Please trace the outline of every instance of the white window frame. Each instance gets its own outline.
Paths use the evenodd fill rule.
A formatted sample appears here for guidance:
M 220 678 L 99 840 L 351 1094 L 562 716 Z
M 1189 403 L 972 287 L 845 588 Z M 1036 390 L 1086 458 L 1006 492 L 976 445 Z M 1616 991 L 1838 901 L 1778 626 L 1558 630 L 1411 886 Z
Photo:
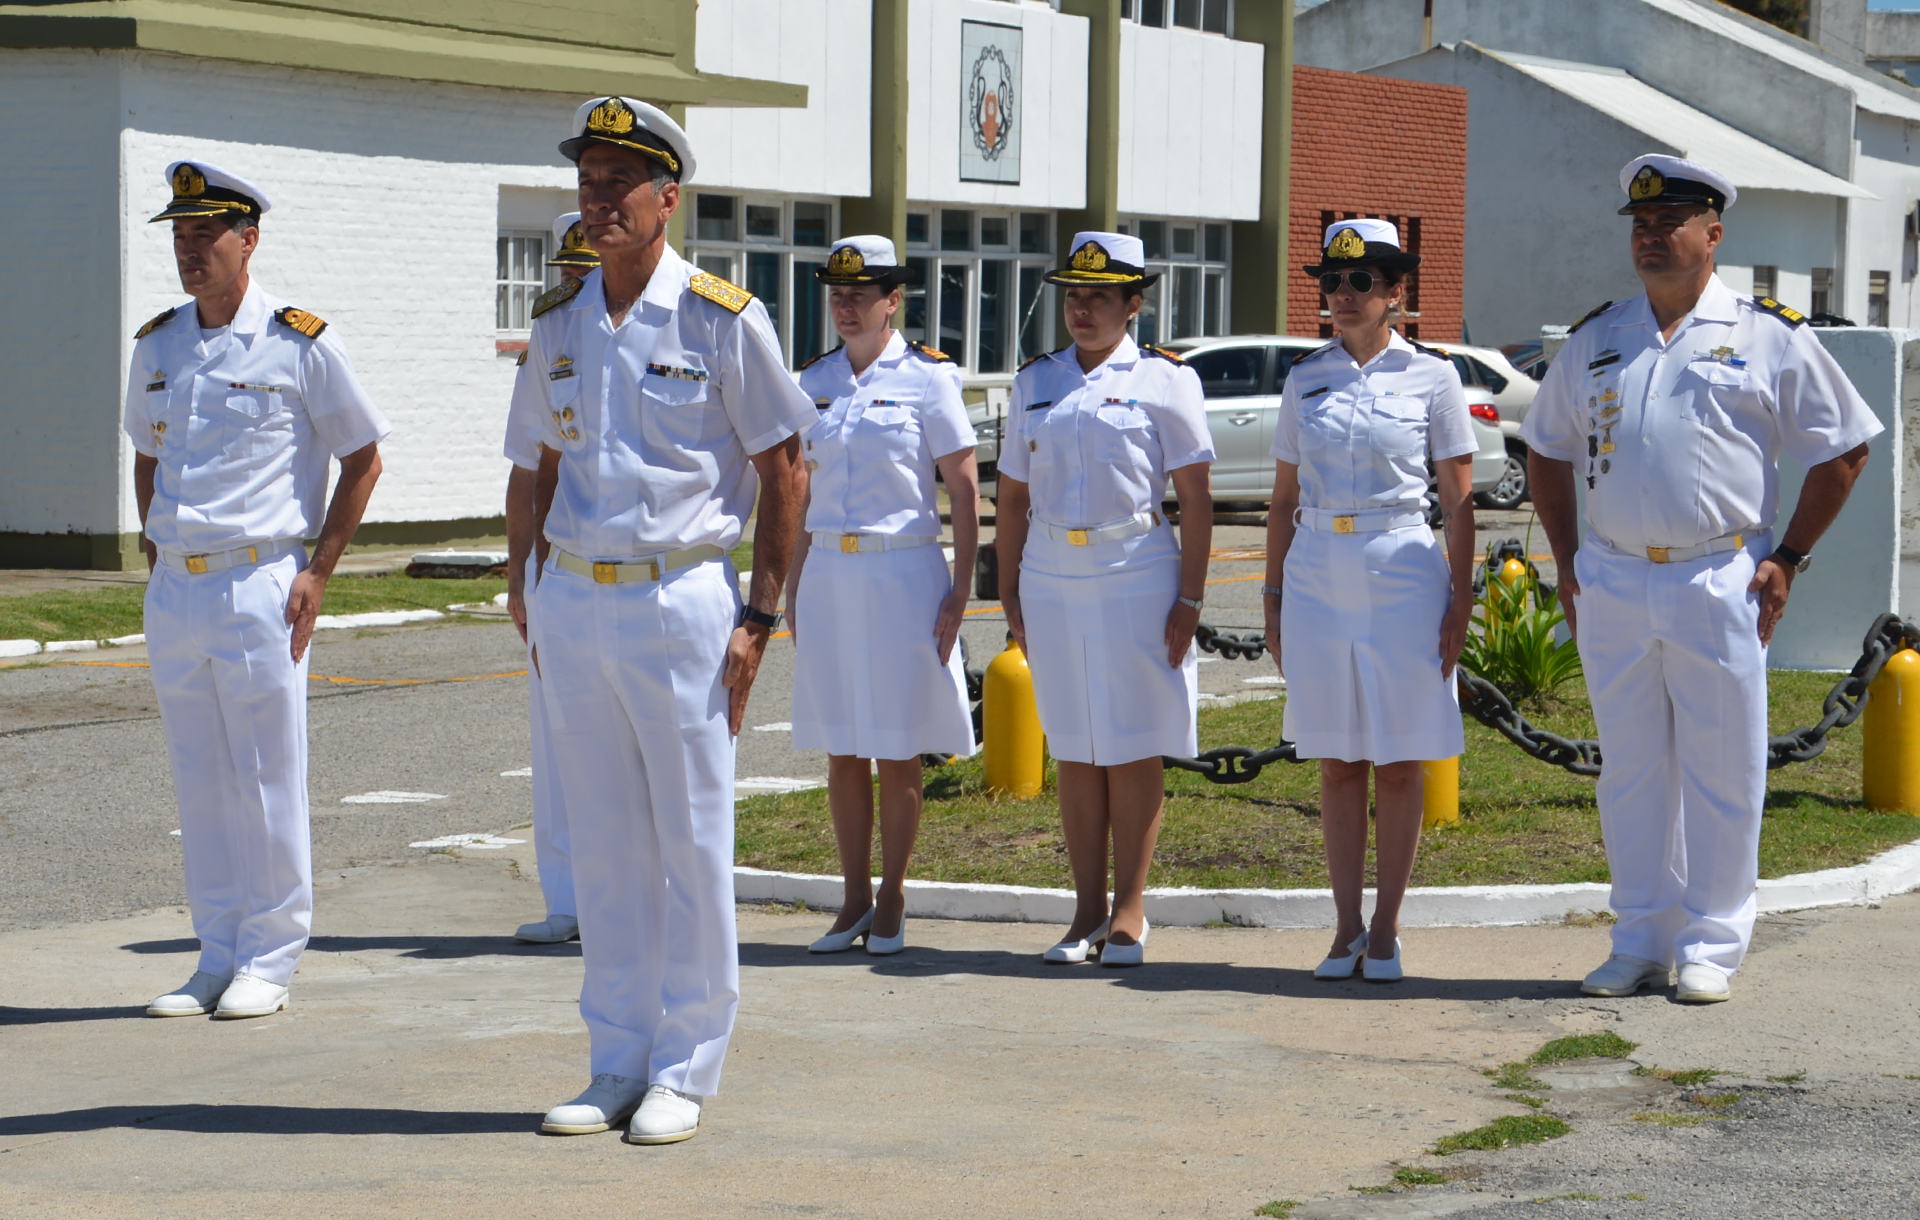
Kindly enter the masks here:
M 826 263 L 833 242 L 840 236 L 840 210 L 836 198 L 804 195 L 778 195 L 755 191 L 694 187 L 688 206 L 684 256 L 697 266 L 753 291 L 747 272 L 749 255 L 774 255 L 778 261 L 778 274 L 783 293 L 773 312 L 782 352 L 790 368 L 804 362 L 804 355 L 797 358 L 794 337 L 795 305 L 803 293 L 813 293 L 820 327 L 817 351 L 826 352 L 838 344 L 827 316 L 825 287 L 807 276 L 796 276 L 795 263 Z M 735 200 L 735 232 L 732 240 L 702 239 L 698 234 L 698 198 L 702 195 L 726 196 Z M 795 204 L 819 204 L 828 207 L 826 245 L 797 245 L 792 241 Z M 780 230 L 778 238 L 750 237 L 746 231 L 748 207 L 777 207 L 780 212 Z
M 1160 275 L 1159 280 L 1145 289 L 1146 301 L 1141 312 L 1154 311 L 1155 331 L 1148 341 L 1164 343 L 1182 339 L 1209 338 L 1233 334 L 1231 313 L 1233 236 L 1231 222 L 1204 218 L 1131 215 L 1121 219 L 1119 231 L 1138 236 L 1143 222 L 1164 224 L 1166 244 L 1161 256 L 1146 255 L 1146 272 Z M 1183 269 L 1198 268 L 1199 288 L 1195 305 L 1199 315 L 1198 329 L 1189 334 L 1171 334 L 1177 273 Z M 1208 280 L 1219 278 L 1220 315 L 1216 331 L 1207 330 L 1206 304 Z M 1219 226 L 1222 230 L 1222 259 L 1206 258 L 1207 226 Z M 1175 253 L 1175 231 L 1189 228 L 1195 237 L 1192 254 Z M 1142 337 L 1137 321 L 1130 329 L 1138 341 Z
M 1205 29 L 1205 9 L 1215 0 L 1194 0 L 1199 6 L 1200 26 L 1178 24 L 1178 0 L 1161 0 L 1159 25 L 1148 25 L 1147 0 L 1120 0 L 1122 19 L 1155 28 L 1169 28 L 1230 38 L 1234 37 L 1236 0 L 1218 0 L 1224 7 L 1224 29 Z
M 526 340 L 530 335 L 530 312 L 533 299 L 558 282 L 557 269 L 545 266 L 550 254 L 547 248 L 551 240 L 551 232 L 522 228 L 499 228 L 496 240 L 496 333 L 502 339 L 511 341 Z M 538 251 L 535 264 L 539 268 L 540 276 L 538 280 L 514 277 L 510 255 L 507 278 L 501 278 L 499 267 L 500 242 L 537 242 Z M 525 289 L 522 312 L 526 317 L 526 325 L 499 325 L 503 289 L 509 292 L 508 308 L 511 312 L 510 295 L 513 288 Z M 506 320 L 510 323 L 515 320 L 511 313 Z
M 904 315 L 895 324 L 933 348 L 941 349 L 943 324 L 939 288 L 944 268 L 959 266 L 965 271 L 964 316 L 961 326 L 963 352 L 955 354 L 970 384 L 1009 383 L 1027 357 L 1054 349 L 1055 319 L 1058 307 L 1053 286 L 1044 282 L 1030 313 L 1039 326 L 1037 348 L 1023 353 L 1019 341 L 1027 317 L 1019 314 L 1020 284 L 1025 269 L 1048 270 L 1058 265 L 1055 252 L 1020 252 L 1022 214 L 1037 216 L 1051 248 L 1058 219 L 1054 212 L 1031 209 L 986 207 L 975 204 L 910 203 L 909 214 L 926 215 L 928 242 L 910 241 L 903 258 L 926 261 L 926 278 L 907 289 L 910 299 L 925 300 L 925 335 L 907 329 Z M 987 261 L 1011 263 L 1013 282 L 1010 287 L 1015 312 L 1008 337 L 1009 355 L 1006 369 L 980 370 L 981 265 Z M 942 211 L 970 211 L 969 250 L 943 250 L 941 246 Z M 1008 243 L 987 248 L 981 240 L 985 220 L 1005 220 Z

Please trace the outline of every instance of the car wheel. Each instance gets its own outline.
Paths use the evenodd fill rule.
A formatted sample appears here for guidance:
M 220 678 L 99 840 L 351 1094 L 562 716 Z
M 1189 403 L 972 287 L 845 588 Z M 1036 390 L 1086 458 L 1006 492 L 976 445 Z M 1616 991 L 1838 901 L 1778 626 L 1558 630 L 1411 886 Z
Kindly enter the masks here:
M 1492 489 L 1476 496 L 1476 502 L 1482 507 L 1495 510 L 1511 510 L 1517 508 L 1528 499 L 1529 491 L 1525 447 L 1508 447 L 1506 454 L 1506 462 L 1500 478 Z

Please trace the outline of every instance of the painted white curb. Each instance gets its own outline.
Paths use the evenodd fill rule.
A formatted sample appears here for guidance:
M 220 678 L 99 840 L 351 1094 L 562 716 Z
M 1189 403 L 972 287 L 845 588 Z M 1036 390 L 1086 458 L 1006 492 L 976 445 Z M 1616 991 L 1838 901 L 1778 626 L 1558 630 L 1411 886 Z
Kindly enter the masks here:
M 45 644 L 44 651 L 48 653 L 90 651 L 96 650 L 100 647 L 99 640 L 71 640 L 69 641 L 50 641 Z
M 42 652 L 42 646 L 38 641 L 27 639 L 18 640 L 0 640 L 0 658 L 6 658 L 37 655 Z
M 315 629 L 331 629 L 376 626 L 390 626 L 422 621 L 444 618 L 444 613 L 434 610 L 420 609 L 405 611 L 371 612 L 343 615 L 319 615 L 315 621 Z
M 1442 887 L 1417 887 L 1407 891 L 1401 923 L 1413 927 L 1503 926 L 1559 923 L 1570 914 L 1590 914 L 1608 910 L 1609 885 L 1587 884 Z M 1146 891 L 1146 914 L 1153 925 L 1201 927 L 1210 922 L 1269 928 L 1326 928 L 1335 920 L 1331 890 L 1209 890 L 1193 888 L 1159 888 Z M 1888 851 L 1861 865 L 1759 881 L 1758 908 L 1763 913 L 1842 905 L 1864 905 L 1920 888 L 1920 841 Z M 907 881 L 907 916 L 1009 922 L 1069 923 L 1076 909 L 1072 890 L 1000 885 Z M 777 872 L 735 867 L 737 902 L 803 902 L 820 910 L 838 910 L 845 894 L 841 877 Z

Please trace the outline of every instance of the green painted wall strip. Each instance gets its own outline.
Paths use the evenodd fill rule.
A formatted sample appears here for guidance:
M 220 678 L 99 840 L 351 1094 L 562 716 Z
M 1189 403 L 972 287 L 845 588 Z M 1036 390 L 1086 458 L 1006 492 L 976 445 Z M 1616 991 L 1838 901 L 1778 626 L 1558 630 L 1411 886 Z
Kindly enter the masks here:
M 870 196 L 842 198 L 842 235 L 871 233 L 890 237 L 901 257 L 905 256 L 907 200 L 907 137 L 909 90 L 908 21 L 910 0 L 872 0 L 870 166 Z
M 1289 223 L 1294 0 L 1239 0 L 1235 13 L 1235 38 L 1265 45 L 1263 68 L 1263 130 L 1260 175 L 1261 197 L 1259 220 L 1234 223 L 1231 328 L 1238 333 L 1287 333 L 1287 285 L 1289 270 L 1287 235 Z
M 1112 231 L 1118 223 L 1121 16 L 1116 0 L 1063 0 L 1060 11 L 1089 20 L 1086 180 L 1086 202 L 1083 209 L 1059 213 L 1056 251 L 1065 251 L 1075 231 Z

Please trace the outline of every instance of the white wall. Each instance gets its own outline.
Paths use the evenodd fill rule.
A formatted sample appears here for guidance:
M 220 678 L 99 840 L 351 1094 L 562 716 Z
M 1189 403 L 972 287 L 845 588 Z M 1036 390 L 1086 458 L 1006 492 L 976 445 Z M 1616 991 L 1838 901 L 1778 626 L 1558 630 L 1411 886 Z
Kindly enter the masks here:
M 796 194 L 863 196 L 870 194 L 871 64 L 871 0 L 701 0 L 696 33 L 696 64 L 700 71 L 807 85 L 807 108 L 693 108 L 685 125 L 696 150 L 700 185 Z
M 1898 328 L 1920 324 L 1920 298 L 1916 297 L 1916 270 L 1912 249 L 1905 239 L 1905 214 L 1912 202 L 1920 197 L 1920 126 L 1862 112 L 1858 132 L 1860 139 L 1854 180 L 1879 198 L 1853 201 L 1849 209 L 1847 232 L 1850 276 L 1844 286 L 1845 315 L 1863 323 L 1867 320 L 1868 271 L 1891 271 L 1889 324 Z
M 1804 313 L 1811 310 L 1812 268 L 1836 266 L 1837 211 L 1840 201 L 1832 197 L 1791 192 L 1753 189 L 1740 191 L 1736 203 L 1723 215 L 1724 238 L 1715 258 L 1723 281 L 1739 292 L 1752 292 L 1752 265 L 1767 264 L 1780 268 L 1776 299 Z
M 1077 208 L 1085 206 L 1088 21 L 1032 6 L 972 0 L 912 0 L 909 23 L 908 197 L 913 200 L 1037 208 Z M 1021 179 L 1018 185 L 960 181 L 959 160 L 965 91 L 961 79 L 961 21 L 974 20 L 1023 27 L 1021 78 Z
M 132 329 L 111 305 L 118 295 L 122 243 L 115 223 L 120 193 L 115 143 L 119 90 L 116 60 L 110 56 L 87 52 L 0 51 L 0 163 L 10 167 L 0 197 L 0 225 L 7 234 L 6 290 L 0 301 L 0 493 L 0 532 L 113 534 L 123 528 L 117 506 L 122 461 L 118 422 Z
M 1120 70 L 1119 209 L 1122 213 L 1241 220 L 1259 219 L 1264 46 L 1180 29 L 1154 29 L 1127 20 L 1121 23 Z

